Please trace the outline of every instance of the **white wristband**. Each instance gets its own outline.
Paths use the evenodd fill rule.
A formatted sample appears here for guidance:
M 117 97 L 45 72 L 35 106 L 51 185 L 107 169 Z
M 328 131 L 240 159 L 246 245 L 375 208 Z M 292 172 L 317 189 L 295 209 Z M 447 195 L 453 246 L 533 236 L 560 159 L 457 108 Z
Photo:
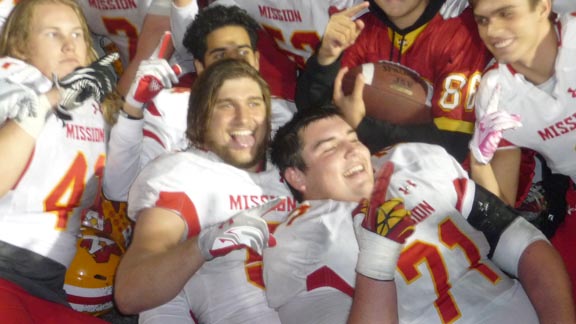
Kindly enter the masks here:
M 397 263 L 404 245 L 364 229 L 362 229 L 362 234 L 357 238 L 360 250 L 356 267 L 356 271 L 363 275 L 376 280 L 393 280 Z
M 35 113 L 22 117 L 15 121 L 18 125 L 35 139 L 39 136 L 46 122 L 47 113 L 53 109 L 46 95 L 39 95 L 36 103 L 35 104 L 37 109 L 33 112 Z

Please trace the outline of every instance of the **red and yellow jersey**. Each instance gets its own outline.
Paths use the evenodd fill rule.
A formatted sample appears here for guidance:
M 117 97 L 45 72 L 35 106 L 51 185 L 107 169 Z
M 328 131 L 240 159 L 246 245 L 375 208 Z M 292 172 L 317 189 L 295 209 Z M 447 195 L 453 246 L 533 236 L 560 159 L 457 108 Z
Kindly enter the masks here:
M 445 20 L 438 13 L 427 23 L 403 36 L 396 33 L 374 14 L 370 13 L 362 16 L 366 26 L 352 47 L 345 50 L 342 62 L 343 66 L 353 67 L 364 63 L 385 60 L 398 62 L 414 70 L 433 86 L 432 113 L 435 123 L 440 130 L 459 132 L 469 134 L 473 132 L 475 118 L 474 109 L 474 96 L 481 80 L 481 74 L 488 63 L 490 57 L 477 33 L 477 28 L 471 11 L 469 8 L 456 18 Z

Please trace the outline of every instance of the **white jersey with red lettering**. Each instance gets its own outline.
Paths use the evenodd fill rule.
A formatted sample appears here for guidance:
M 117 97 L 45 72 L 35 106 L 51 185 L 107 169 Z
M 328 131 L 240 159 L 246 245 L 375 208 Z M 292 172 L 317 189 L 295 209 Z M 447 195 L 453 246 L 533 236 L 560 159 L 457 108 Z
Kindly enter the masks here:
M 389 168 L 389 181 L 386 198 L 401 198 L 417 223 L 414 234 L 407 239 L 396 268 L 395 280 L 397 289 L 399 318 L 401 323 L 451 323 L 458 320 L 467 323 L 538 323 L 538 318 L 521 285 L 502 272 L 487 256 L 490 248 L 483 234 L 472 227 L 466 220 L 474 198 L 475 186 L 461 166 L 440 147 L 426 144 L 399 144 L 384 155 L 373 159 L 375 168 Z M 358 250 L 353 228 L 352 212 L 356 204 L 327 201 L 310 201 L 298 207 L 274 233 L 278 245 L 264 251 L 264 277 L 270 306 L 278 310 L 283 323 L 346 323 L 354 284 Z M 327 314 L 314 314 L 328 309 L 338 314 L 339 319 Z M 304 316 L 312 316 L 312 321 Z
M 269 164 L 267 170 L 257 173 L 246 172 L 226 163 L 212 153 L 191 149 L 187 151 L 164 155 L 149 163 L 139 175 L 131 188 L 128 205 L 128 216 L 137 221 L 137 213 L 144 208 L 157 207 L 171 210 L 181 216 L 187 226 L 186 236 L 182 240 L 198 235 L 201 229 L 224 221 L 244 210 L 257 206 L 270 199 L 280 196 L 290 197 L 289 191 L 282 181 L 278 170 Z M 178 298 L 162 306 L 140 314 L 141 318 L 168 316 L 184 316 L 191 311 L 198 321 L 204 323 L 278 323 L 277 313 L 266 304 L 261 275 L 261 257 L 242 249 L 214 259 L 204 264 L 187 283 Z M 264 217 L 272 227 L 284 220 L 289 211 L 295 206 L 294 199 L 289 198 L 274 211 Z
M 144 20 L 145 16 L 149 13 L 168 16 L 170 13 L 170 0 L 117 0 L 113 1 L 105 0 L 80 0 L 78 2 L 82 8 L 87 20 L 89 28 L 95 35 L 105 36 L 111 40 L 120 54 L 123 66 L 126 67 L 136 53 L 138 40 Z M 110 44 L 101 44 L 104 48 Z
M 88 100 L 80 107 L 69 112 L 71 120 L 60 119 L 54 112 L 50 114 L 44 127 L 37 140 L 33 154 L 16 186 L 6 194 L 0 198 L 0 240 L 37 253 L 62 264 L 67 267 L 75 255 L 76 242 L 80 227 L 81 211 L 93 205 L 100 191 L 102 175 L 106 157 L 107 128 L 99 104 L 93 100 Z
M 555 64 L 555 76 L 545 83 L 552 83 L 549 91 L 526 80 L 524 76 L 514 71 L 508 64 L 498 64 L 486 73 L 481 82 L 478 94 L 476 114 L 478 118 L 484 115 L 490 98 L 497 84 L 501 85 L 500 105 L 499 109 L 519 115 L 523 126 L 512 130 L 503 131 L 503 140 L 500 145 L 504 149 L 510 146 L 527 147 L 541 154 L 553 172 L 569 176 L 576 181 L 576 123 L 576 17 L 571 15 L 563 15 L 556 26 L 559 32 L 560 44 Z
M 279 48 L 302 68 L 305 66 L 305 62 L 312 54 L 319 43 L 331 15 L 361 2 L 360 0 L 327 0 L 317 1 L 295 0 L 217 0 L 213 2 L 228 5 L 235 4 L 244 9 L 263 26 L 266 31 L 271 34 Z

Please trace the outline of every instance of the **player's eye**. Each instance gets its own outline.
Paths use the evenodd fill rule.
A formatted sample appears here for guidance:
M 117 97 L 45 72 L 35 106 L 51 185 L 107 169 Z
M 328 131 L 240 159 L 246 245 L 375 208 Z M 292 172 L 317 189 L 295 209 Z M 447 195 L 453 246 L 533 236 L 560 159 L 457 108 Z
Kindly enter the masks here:
M 486 17 L 482 17 L 476 16 L 475 19 L 476 23 L 480 26 L 485 26 L 487 25 L 489 21 Z
M 250 49 L 245 48 L 238 50 L 238 54 L 241 56 L 246 56 L 250 55 L 251 51 Z

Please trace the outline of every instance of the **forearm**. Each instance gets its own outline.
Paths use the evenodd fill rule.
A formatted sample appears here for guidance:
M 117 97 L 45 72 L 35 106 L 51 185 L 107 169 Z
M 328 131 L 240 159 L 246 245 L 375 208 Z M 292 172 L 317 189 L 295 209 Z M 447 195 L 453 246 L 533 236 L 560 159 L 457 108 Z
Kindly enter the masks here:
M 397 304 L 396 287 L 394 281 L 383 281 L 375 280 L 357 273 L 354 297 L 353 302 L 348 320 L 348 324 L 373 323 L 398 323 Z
M 148 309 L 164 304 L 171 300 L 182 290 L 186 283 L 202 265 L 204 261 L 197 246 L 197 239 L 193 238 L 183 242 L 161 253 L 143 253 L 136 250 L 129 250 L 123 257 L 116 274 L 114 295 L 117 307 L 123 314 L 136 314 Z
M 539 317 L 540 323 L 572 323 L 576 322 L 573 297 L 571 294 L 570 281 L 561 258 L 555 249 L 545 241 L 540 240 L 533 243 L 524 251 L 520 259 L 519 270 L 519 278 Z
M 317 107 L 332 102 L 333 84 L 340 67 L 340 60 L 338 60 L 332 64 L 325 66 L 320 65 L 317 60 L 317 55 L 315 54 L 308 59 L 306 67 L 302 72 L 298 78 L 295 99 L 296 106 L 300 109 L 307 109 Z

